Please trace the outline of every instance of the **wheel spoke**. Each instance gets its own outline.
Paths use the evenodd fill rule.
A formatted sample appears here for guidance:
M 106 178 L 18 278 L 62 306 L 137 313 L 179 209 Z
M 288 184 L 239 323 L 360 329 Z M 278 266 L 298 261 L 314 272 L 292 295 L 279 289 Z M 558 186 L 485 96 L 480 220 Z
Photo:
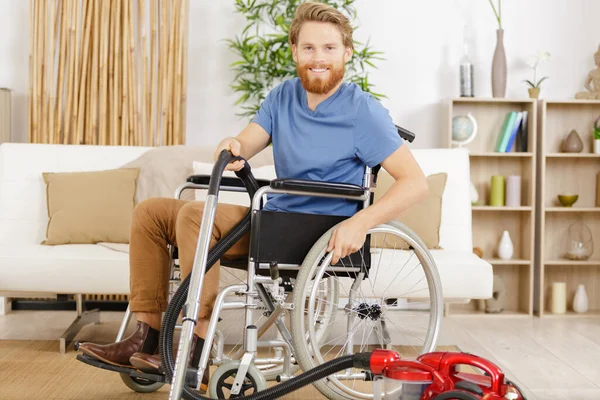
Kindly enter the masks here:
M 334 357 L 349 351 L 356 352 L 368 351 L 372 346 L 380 347 L 384 344 L 395 351 L 408 354 L 413 353 L 412 346 L 417 352 L 435 345 L 442 309 L 438 273 L 432 258 L 428 254 L 428 250 L 406 232 L 401 224 L 391 222 L 369 230 L 369 234 L 377 233 L 384 238 L 384 243 L 391 238 L 396 240 L 393 245 L 378 254 L 374 251 L 370 258 L 361 252 L 362 271 L 367 266 L 366 260 L 371 262 L 368 280 L 369 288 L 362 286 L 364 282 L 355 280 L 354 290 L 342 282 L 342 278 L 352 279 L 353 273 L 336 276 L 336 272 L 328 269 L 332 255 L 326 252 L 329 236 L 323 236 L 313 247 L 306 257 L 297 276 L 293 297 L 295 307 L 292 311 L 292 333 L 296 359 L 301 369 L 308 370 Z M 370 399 L 374 398 L 372 385 L 359 376 L 361 372 L 353 367 L 333 375 L 329 379 L 315 382 L 314 386 L 327 397 L 350 399 Z M 345 307 L 330 297 L 323 298 L 322 288 L 316 280 L 326 278 L 325 274 L 339 282 L 339 287 L 345 290 L 344 296 L 350 296 Z M 414 292 L 429 293 L 429 302 L 418 303 L 432 305 L 418 308 L 418 314 L 411 312 L 413 302 L 408 303 L 408 313 L 404 313 L 404 307 L 400 301 L 397 305 L 389 305 L 387 297 L 401 299 Z M 329 336 L 318 338 L 317 326 L 325 326 L 331 321 L 337 321 Z M 343 267 L 355 268 L 354 260 L 342 261 Z M 399 314 L 403 319 L 390 321 L 393 312 Z M 410 253 L 406 252 L 407 246 L 398 244 L 397 240 L 403 240 L 410 248 Z M 331 315 L 323 316 L 330 308 L 334 308 Z M 405 292 L 398 296 L 396 292 Z M 322 323 L 314 325 L 317 320 Z

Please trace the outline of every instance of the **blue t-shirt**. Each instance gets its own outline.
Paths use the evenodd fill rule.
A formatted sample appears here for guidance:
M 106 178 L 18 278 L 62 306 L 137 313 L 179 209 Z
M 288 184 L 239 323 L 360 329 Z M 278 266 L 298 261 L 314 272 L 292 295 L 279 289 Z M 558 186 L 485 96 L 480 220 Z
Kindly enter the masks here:
M 307 105 L 307 94 L 298 77 L 278 85 L 267 95 L 253 121 L 263 127 L 271 137 L 275 167 L 277 177 L 352 184 L 363 186 L 365 166 L 374 167 L 382 162 L 403 144 L 388 110 L 376 99 L 354 83 L 344 82 L 334 94 L 318 105 L 313 112 Z M 285 195 L 270 195 L 264 210 L 347 216 L 355 214 L 361 207 L 360 202 L 353 200 L 307 196 Z

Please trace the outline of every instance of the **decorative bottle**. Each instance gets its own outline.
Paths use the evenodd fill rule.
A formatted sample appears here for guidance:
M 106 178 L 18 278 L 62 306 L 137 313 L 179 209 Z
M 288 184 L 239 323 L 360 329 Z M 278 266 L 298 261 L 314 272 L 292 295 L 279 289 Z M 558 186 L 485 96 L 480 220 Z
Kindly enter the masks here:
M 474 97 L 473 82 L 473 66 L 469 59 L 468 52 L 468 48 L 466 36 L 463 44 L 464 52 L 463 56 L 460 62 L 460 97 Z

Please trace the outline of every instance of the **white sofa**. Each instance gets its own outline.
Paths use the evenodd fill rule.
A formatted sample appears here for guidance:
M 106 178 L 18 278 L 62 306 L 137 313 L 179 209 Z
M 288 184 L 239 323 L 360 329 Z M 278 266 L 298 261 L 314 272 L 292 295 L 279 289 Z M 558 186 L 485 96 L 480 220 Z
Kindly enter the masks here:
M 76 294 L 80 303 L 82 294 L 129 294 L 128 254 L 97 245 L 67 245 L 49 246 L 40 244 L 44 238 L 48 220 L 45 187 L 41 172 L 91 171 L 117 168 L 138 157 L 151 148 L 118 146 L 19 144 L 1 144 L 0 149 L 0 296 L 11 297 L 38 296 L 42 294 Z M 445 302 L 460 302 L 470 299 L 484 299 L 492 297 L 492 266 L 472 253 L 469 159 L 467 153 L 458 149 L 413 150 L 417 160 L 427 175 L 439 172 L 448 172 L 448 178 L 442 201 L 442 221 L 440 229 L 440 250 L 431 250 L 441 277 Z M 98 320 L 96 315 L 83 313 L 79 302 L 77 319 L 61 338 L 61 352 L 83 325 Z

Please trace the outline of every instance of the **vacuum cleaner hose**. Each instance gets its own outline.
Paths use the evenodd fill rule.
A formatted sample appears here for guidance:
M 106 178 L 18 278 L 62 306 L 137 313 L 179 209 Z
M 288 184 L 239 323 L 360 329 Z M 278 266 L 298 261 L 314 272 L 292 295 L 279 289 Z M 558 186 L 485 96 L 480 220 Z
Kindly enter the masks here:
M 309 384 L 345 369 L 352 368 L 355 364 L 355 355 L 349 355 L 334 359 L 324 363 L 297 376 L 281 384 L 275 386 L 263 391 L 255 393 L 249 396 L 239 398 L 250 400 L 265 400 L 279 398 Z M 195 397 L 195 399 L 207 399 L 204 397 Z
M 173 345 L 175 328 L 178 317 L 187 299 L 191 274 L 190 273 L 182 282 L 168 306 L 162 322 L 159 339 L 159 351 L 161 355 L 161 363 L 167 382 L 171 382 L 174 374 L 175 358 L 173 352 Z M 215 264 L 224 253 L 246 233 L 250 225 L 250 214 L 247 214 L 244 218 L 232 231 L 228 237 L 221 240 L 215 246 L 209 253 L 207 264 L 207 271 Z M 183 397 L 186 399 L 204 399 L 204 397 L 199 396 L 190 389 L 184 386 Z
M 159 351 L 161 355 L 161 364 L 168 382 L 172 381 L 174 372 L 175 358 L 173 352 L 173 338 L 178 317 L 187 299 L 191 274 L 183 280 L 168 306 L 161 325 L 159 340 Z M 208 252 L 206 272 L 237 242 L 249 231 L 251 220 L 250 210 L 237 225 Z M 208 194 L 217 194 L 221 176 L 225 165 L 234 159 L 242 159 L 238 157 L 234 157 L 224 151 L 215 166 L 212 175 Z M 251 173 L 250 166 L 245 162 L 244 169 L 235 172 L 245 185 L 251 199 L 259 188 L 258 183 Z M 189 399 L 201 398 L 185 386 L 183 397 Z

